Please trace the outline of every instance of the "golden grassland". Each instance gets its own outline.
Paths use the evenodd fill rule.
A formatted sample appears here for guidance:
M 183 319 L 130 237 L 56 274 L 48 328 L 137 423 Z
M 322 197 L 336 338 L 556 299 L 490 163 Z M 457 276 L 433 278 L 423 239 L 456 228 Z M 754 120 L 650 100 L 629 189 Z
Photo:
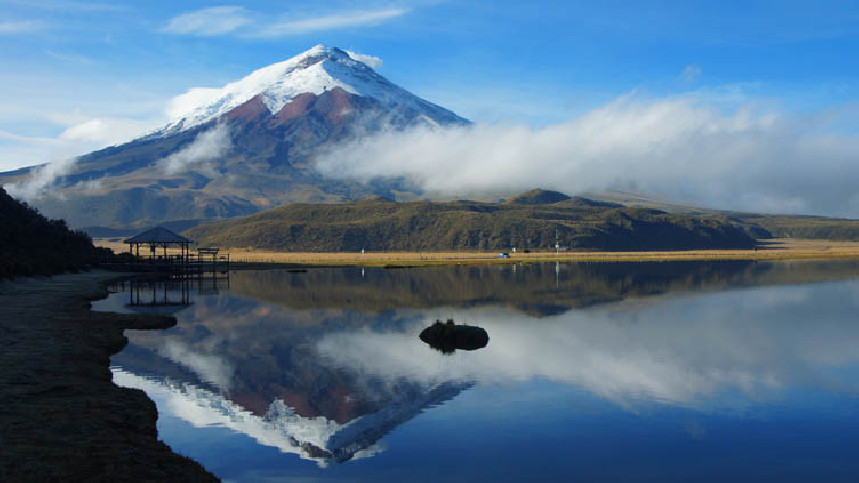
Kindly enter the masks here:
M 432 265 L 478 263 L 506 263 L 526 261 L 646 261 L 713 260 L 791 260 L 814 259 L 859 259 L 859 241 L 845 241 L 816 240 L 786 238 L 780 239 L 759 240 L 759 250 L 704 250 L 682 251 L 616 252 L 580 252 L 570 251 L 557 253 L 546 251 L 527 253 L 509 253 L 510 259 L 498 258 L 498 252 L 457 251 L 443 252 L 369 252 L 364 254 L 352 252 L 322 253 L 265 251 L 241 248 L 228 249 L 231 261 L 246 263 L 270 263 L 324 265 L 356 265 L 375 266 L 398 265 Z M 128 250 L 121 242 L 96 238 L 95 243 L 119 253 Z

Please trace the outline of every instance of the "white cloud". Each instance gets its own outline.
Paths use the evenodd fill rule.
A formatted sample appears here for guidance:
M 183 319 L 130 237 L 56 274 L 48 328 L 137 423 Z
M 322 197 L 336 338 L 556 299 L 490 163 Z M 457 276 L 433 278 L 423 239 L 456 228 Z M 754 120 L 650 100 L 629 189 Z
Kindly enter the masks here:
M 104 147 L 130 140 L 134 134 L 144 133 L 166 123 L 168 119 L 164 115 L 164 107 L 170 98 L 169 92 L 178 92 L 184 87 L 178 83 L 163 88 L 147 82 L 145 86 L 121 82 L 101 76 L 66 77 L 67 69 L 60 68 L 55 76 L 40 75 L 36 73 L 10 72 L 0 76 L 0 131 L 6 132 L 0 145 L 0 171 L 49 162 L 50 160 L 79 156 Z M 78 125 L 88 123 L 90 130 L 100 124 L 103 134 L 90 133 L 86 137 Z
M 218 6 L 185 13 L 174 18 L 161 30 L 168 33 L 203 36 L 213 36 L 227 34 L 251 23 L 250 15 L 244 7 L 238 6 Z
M 56 113 L 46 116 L 50 122 L 69 126 L 56 137 L 31 137 L 0 130 L 0 139 L 15 142 L 17 149 L 4 147 L 3 152 L 14 158 L 26 158 L 30 160 L 39 160 L 45 164 L 36 168 L 33 175 L 25 181 L 4 186 L 11 195 L 24 200 L 33 200 L 47 195 L 58 179 L 70 173 L 73 169 L 77 158 L 73 153 L 86 152 L 98 147 L 118 144 L 132 139 L 151 127 L 151 123 L 147 121 L 111 118 L 89 118 L 79 114 Z M 86 190 L 94 190 L 98 188 L 95 183 L 81 187 Z M 15 165 L 0 165 L 0 169 L 20 167 Z
M 778 395 L 785 389 L 811 386 L 855 390 L 853 375 L 859 366 L 859 357 L 854 349 L 859 333 L 847 310 L 856 305 L 848 295 L 856 290 L 857 282 L 846 282 L 839 285 L 775 287 L 655 300 L 647 304 L 637 301 L 606 307 L 570 312 L 536 321 L 507 309 L 471 309 L 449 310 L 445 316 L 485 328 L 491 338 L 486 348 L 473 352 L 443 356 L 425 346 L 416 335 L 437 317 L 438 310 L 420 312 L 424 320 L 409 327 L 405 333 L 365 328 L 326 335 L 315 345 L 325 361 L 366 376 L 377 376 L 389 381 L 406 380 L 425 383 L 447 381 L 507 384 L 540 378 L 573 385 L 625 406 L 634 406 L 649 401 L 719 408 L 722 394 L 742 393 L 748 402 Z M 829 299 L 849 302 L 820 314 L 819 323 L 810 323 L 808 313 Z
M 158 166 L 165 174 L 175 174 L 195 169 L 213 176 L 216 175 L 210 162 L 225 154 L 231 146 L 229 127 L 225 124 L 219 124 L 214 127 L 197 135 L 193 142 L 171 155 L 158 162 Z
M 348 50 L 346 51 L 351 58 L 358 61 L 363 63 L 372 68 L 377 70 L 382 67 L 383 62 L 381 58 L 372 55 L 362 54 L 354 52 Z
M 389 132 L 340 144 L 318 157 L 317 167 L 325 175 L 366 180 L 379 176 L 406 176 L 421 184 L 426 190 L 451 194 L 509 191 L 543 187 L 573 193 L 595 190 L 618 189 L 641 191 L 680 200 L 692 200 L 721 208 L 785 212 L 798 211 L 859 217 L 859 213 L 844 202 L 856 193 L 855 179 L 859 179 L 859 140 L 856 136 L 826 134 L 819 121 L 741 107 L 725 113 L 692 96 L 657 100 L 642 100 L 626 96 L 570 121 L 537 129 L 519 125 L 482 125 L 441 129 L 421 128 L 405 132 Z
M 38 119 L 64 128 L 55 137 L 23 135 L 0 129 L 0 140 L 8 141 L 0 147 L 0 171 L 49 162 L 54 163 L 65 163 L 79 155 L 108 146 L 121 144 L 134 139 L 163 121 L 153 119 L 105 118 L 95 118 L 73 113 L 45 113 Z M 46 179 L 37 184 L 48 186 L 54 182 Z M 45 175 L 52 171 L 45 171 Z
M 70 126 L 59 135 L 60 140 L 91 142 L 103 146 L 120 144 L 134 139 L 152 127 L 150 122 L 141 120 L 109 118 L 93 118 Z
M 43 30 L 46 26 L 43 22 L 35 20 L 25 20 L 23 21 L 4 21 L 0 22 L 0 35 L 5 34 L 9 34 L 26 33 Z
M 166 33 L 202 36 L 212 36 L 234 34 L 247 37 L 262 38 L 275 38 L 321 31 L 360 26 L 373 26 L 388 20 L 404 15 L 408 10 L 400 8 L 393 8 L 378 10 L 362 10 L 289 20 L 269 20 L 266 15 L 249 11 L 239 6 L 221 6 L 207 8 L 182 14 L 172 19 L 160 30 Z

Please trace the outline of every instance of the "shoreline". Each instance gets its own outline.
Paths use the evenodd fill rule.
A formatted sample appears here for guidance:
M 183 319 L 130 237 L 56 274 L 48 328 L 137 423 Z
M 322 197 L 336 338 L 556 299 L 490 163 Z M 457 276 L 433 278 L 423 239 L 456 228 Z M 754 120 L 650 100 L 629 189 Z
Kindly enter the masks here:
M 168 316 L 125 314 L 91 311 L 91 302 L 106 297 L 108 282 L 135 275 L 100 270 L 90 272 L 0 282 L 0 448 L 0 480 L 154 480 L 217 481 L 216 477 L 195 461 L 177 454 L 158 439 L 156 424 L 158 416 L 156 406 L 143 391 L 115 386 L 110 370 L 110 357 L 128 344 L 123 330 L 158 330 L 175 326 L 176 319 Z M 455 253 L 459 258 L 442 258 L 437 260 L 378 259 L 371 263 L 359 253 L 348 259 L 341 259 L 345 254 L 284 254 L 304 256 L 340 256 L 339 261 L 293 261 L 237 263 L 238 268 L 269 268 L 354 265 L 405 268 L 409 266 L 560 261 L 614 262 L 621 261 L 716 260 L 745 260 L 750 258 L 702 258 L 698 251 L 685 258 L 658 258 L 669 254 L 690 254 L 686 252 L 661 252 L 633 253 L 638 259 L 612 259 L 611 254 L 599 253 L 526 254 L 508 259 L 470 259 L 468 253 Z M 795 246 L 788 254 L 775 250 L 769 253 L 782 255 L 750 259 L 773 260 L 859 259 L 859 250 L 830 246 L 828 250 L 797 251 Z M 828 254 L 821 257 L 797 257 L 798 254 Z M 403 256 L 399 252 L 385 256 Z M 394 265 L 401 260 L 407 264 Z
M 634 262 L 749 260 L 767 261 L 786 260 L 859 260 L 859 242 L 842 241 L 788 239 L 763 240 L 760 250 L 711 250 L 624 252 L 559 252 L 509 253 L 509 258 L 499 258 L 497 252 L 370 252 L 366 253 L 354 252 L 333 253 L 281 252 L 258 250 L 230 250 L 231 263 L 237 268 L 346 266 L 387 267 L 391 268 L 464 264 L 500 264 L 542 262 Z
M 151 330 L 169 328 L 177 323 L 173 317 L 93 312 L 90 302 L 107 296 L 106 284 L 125 275 L 116 272 L 93 271 L 51 277 L 18 279 L 0 283 L 0 448 L 0 479 L 12 481 L 25 480 L 150 480 L 217 481 L 216 477 L 192 460 L 177 454 L 157 438 L 156 422 L 158 417 L 155 405 L 143 391 L 115 386 L 109 367 L 110 356 L 126 346 L 125 329 Z
M 751 260 L 765 261 L 786 260 L 859 260 L 859 241 L 843 241 L 796 239 L 759 240 L 760 247 L 756 250 L 711 250 L 612 252 L 600 251 L 569 251 L 557 253 L 546 251 L 527 253 L 509 251 L 509 258 L 499 258 L 499 252 L 476 251 L 368 252 L 293 252 L 232 248 L 222 250 L 230 255 L 232 269 L 300 268 L 350 266 L 381 267 L 395 268 L 468 264 L 500 264 L 542 262 L 633 262 Z M 95 244 L 112 250 L 116 253 L 128 252 L 123 245 L 104 239 L 95 239 Z

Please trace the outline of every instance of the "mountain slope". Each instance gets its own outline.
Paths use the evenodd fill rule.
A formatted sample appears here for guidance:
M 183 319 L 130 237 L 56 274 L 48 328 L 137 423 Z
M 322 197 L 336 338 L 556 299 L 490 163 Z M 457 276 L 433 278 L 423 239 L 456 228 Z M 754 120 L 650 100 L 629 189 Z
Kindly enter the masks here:
M 196 89 L 176 100 L 175 117 L 168 125 L 128 144 L 101 150 L 79 158 L 65 174 L 29 200 L 48 216 L 66 218 L 72 226 L 145 226 L 165 221 L 222 219 L 251 213 L 290 202 L 335 202 L 375 195 L 404 199 L 414 198 L 420 191 L 402 179 L 363 183 L 324 178 L 314 168 L 314 154 L 337 142 L 387 129 L 404 129 L 412 126 L 466 124 L 466 120 L 395 85 L 340 49 L 318 46 L 291 59 L 258 70 L 243 79 L 218 89 Z M 0 182 L 16 193 L 25 194 L 38 168 L 0 174 Z
M 587 203 L 577 198 L 552 204 L 528 205 L 463 202 L 436 203 L 430 202 L 393 203 L 374 201 L 319 205 L 294 204 L 229 221 L 202 225 L 184 232 L 199 244 L 291 251 L 384 251 L 451 250 L 470 249 L 475 250 L 550 249 L 555 243 L 578 250 L 677 250 L 715 248 L 752 248 L 756 243 L 743 230 L 721 218 L 673 215 L 658 211 L 623 207 L 606 203 Z

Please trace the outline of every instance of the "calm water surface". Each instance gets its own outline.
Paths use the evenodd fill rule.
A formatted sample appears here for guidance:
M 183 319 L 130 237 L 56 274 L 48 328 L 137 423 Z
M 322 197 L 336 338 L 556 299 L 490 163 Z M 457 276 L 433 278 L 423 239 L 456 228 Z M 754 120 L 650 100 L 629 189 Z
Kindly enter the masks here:
M 145 390 L 159 407 L 159 436 L 176 451 L 198 461 L 222 478 L 234 480 L 309 479 L 316 481 L 563 481 L 567 480 L 718 481 L 859 481 L 859 264 L 854 262 L 722 263 L 676 262 L 669 263 L 545 264 L 393 270 L 356 268 L 233 272 L 228 279 L 206 279 L 188 284 L 125 283 L 96 309 L 174 313 L 180 324 L 165 331 L 128 331 L 130 345 L 112 359 L 115 382 Z M 485 349 L 442 354 L 417 339 L 421 330 L 439 318 L 486 328 L 491 340 Z

